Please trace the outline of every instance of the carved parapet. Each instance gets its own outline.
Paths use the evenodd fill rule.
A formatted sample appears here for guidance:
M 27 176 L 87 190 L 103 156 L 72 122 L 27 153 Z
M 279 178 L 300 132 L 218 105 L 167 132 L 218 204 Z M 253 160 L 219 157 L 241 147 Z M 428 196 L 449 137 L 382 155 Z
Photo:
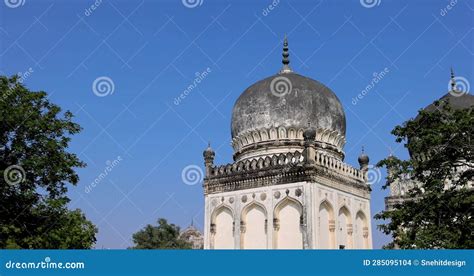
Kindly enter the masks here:
M 365 182 L 363 175 L 361 171 L 350 166 L 331 156 L 317 152 L 315 162 L 309 166 L 306 164 L 303 155 L 297 151 L 266 156 L 251 160 L 240 161 L 230 164 L 210 167 L 210 175 L 205 178 L 203 186 L 206 194 L 225 192 L 268 186 L 305 181 L 310 182 L 331 183 L 341 183 L 352 190 L 353 188 L 360 189 L 362 193 L 368 193 L 369 189 Z
M 337 159 L 322 152 L 317 151 L 316 156 L 316 164 L 322 166 L 342 175 L 359 180 L 359 181 L 366 182 L 365 173 L 360 170 L 353 167 Z

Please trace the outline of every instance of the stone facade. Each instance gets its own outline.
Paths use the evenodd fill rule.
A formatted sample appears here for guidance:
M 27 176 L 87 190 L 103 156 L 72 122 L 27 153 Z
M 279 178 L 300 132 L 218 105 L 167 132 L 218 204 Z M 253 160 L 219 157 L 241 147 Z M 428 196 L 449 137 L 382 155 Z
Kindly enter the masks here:
M 203 187 L 205 200 L 204 249 L 335 249 L 344 248 L 367 249 L 372 248 L 370 201 L 370 188 L 367 182 L 368 156 L 364 154 L 359 157 L 360 170 L 343 162 L 345 155 L 344 150 L 346 126 L 345 114 L 342 105 L 336 95 L 324 84 L 293 72 L 289 66 L 288 42 L 285 38 L 283 50 L 283 67 L 278 74 L 264 79 L 248 87 L 237 100 L 232 113 L 231 130 L 234 162 L 226 165 L 214 165 L 215 152 L 209 147 L 204 151 L 205 175 Z
M 365 172 L 352 167 L 307 145 L 303 154 L 299 152 L 275 155 L 257 159 L 236 162 L 228 165 L 213 166 L 213 159 L 207 159 L 206 166 L 207 175 L 204 182 L 205 200 L 205 214 L 204 249 L 217 249 L 221 248 L 236 249 L 254 248 L 267 249 L 287 248 L 302 249 L 372 248 L 370 215 L 370 190 L 365 180 Z

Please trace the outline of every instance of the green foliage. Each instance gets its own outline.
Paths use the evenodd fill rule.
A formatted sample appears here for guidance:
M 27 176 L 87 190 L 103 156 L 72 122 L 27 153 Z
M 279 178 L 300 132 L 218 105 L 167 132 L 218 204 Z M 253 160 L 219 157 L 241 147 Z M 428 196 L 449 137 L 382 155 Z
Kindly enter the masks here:
M 19 82 L 17 77 L 7 78 L 0 75 L 0 200 L 1 204 L 0 213 L 0 248 L 89 248 L 94 245 L 97 229 L 79 210 L 69 211 L 66 206 L 70 199 L 66 196 L 68 185 L 77 185 L 79 178 L 73 168 L 86 166 L 76 155 L 67 151 L 71 136 L 78 133 L 81 129 L 79 125 L 72 121 L 73 115 L 68 111 L 61 113 L 61 108 L 48 100 L 46 92 L 31 92 Z M 13 165 L 18 167 L 17 174 L 9 174 Z
M 404 143 L 411 155 L 411 160 L 400 160 L 394 157 L 390 157 L 379 162 L 377 166 L 386 167 L 389 171 L 385 188 L 398 179 L 409 176 L 411 180 L 416 180 L 420 185 L 408 191 L 405 197 L 410 199 L 397 204 L 393 210 L 383 211 L 374 217 L 380 220 L 388 220 L 387 224 L 382 224 L 378 226 L 385 234 L 391 235 L 395 240 L 384 248 L 392 248 L 396 246 L 404 249 L 441 248 L 458 249 L 474 248 L 474 219 L 473 215 L 474 199 L 474 189 L 468 185 L 473 182 L 474 168 L 473 147 L 474 117 L 472 108 L 453 110 L 447 101 L 435 102 L 436 109 L 432 111 L 421 110 L 417 118 L 406 122 L 392 131 L 398 143 Z
M 192 245 L 179 237 L 180 231 L 180 227 L 173 224 L 168 224 L 167 220 L 161 217 L 158 221 L 158 226 L 147 225 L 141 230 L 134 234 L 133 233 L 133 238 L 134 246 L 130 249 L 191 249 Z

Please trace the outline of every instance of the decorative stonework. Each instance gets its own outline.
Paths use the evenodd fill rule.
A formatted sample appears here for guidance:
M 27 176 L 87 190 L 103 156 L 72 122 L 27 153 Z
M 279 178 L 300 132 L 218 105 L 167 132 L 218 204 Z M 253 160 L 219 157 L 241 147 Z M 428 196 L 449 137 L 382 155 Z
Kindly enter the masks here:
M 307 181 L 312 182 L 317 182 L 329 185 L 332 183 L 341 183 L 340 187 L 345 189 L 349 192 L 360 190 L 360 194 L 364 197 L 368 197 L 369 193 L 369 189 L 365 179 L 365 173 L 342 162 L 333 157 L 320 153 L 316 153 L 314 163 L 310 165 L 307 164 L 301 152 L 280 154 L 252 160 L 239 161 L 231 164 L 210 167 L 210 174 L 204 180 L 204 184 L 205 194 L 209 194 L 268 186 Z
M 363 237 L 366 238 L 368 237 L 369 233 L 368 227 L 363 227 Z
M 329 220 L 329 230 L 330 232 L 334 232 L 336 228 L 335 220 Z
M 348 235 L 352 235 L 353 233 L 353 224 L 347 224 L 347 231 Z
M 315 249 L 320 248 L 335 249 L 340 246 L 348 248 L 371 248 L 370 199 L 370 187 L 367 183 L 367 171 L 360 160 L 368 164 L 368 155 L 358 159 L 362 171 L 343 162 L 346 126 L 344 110 L 337 97 L 323 84 L 292 72 L 289 66 L 287 41 L 285 37 L 283 57 L 283 68 L 279 74 L 265 79 L 250 87 L 239 97 L 232 113 L 232 144 L 234 151 L 233 162 L 222 165 L 214 163 L 215 153 L 209 145 L 203 152 L 205 171 L 203 184 L 205 201 L 205 249 Z M 274 80 L 283 77 L 291 79 L 293 97 L 281 97 L 277 99 L 270 93 Z M 338 222 L 343 211 L 346 220 Z M 360 202 L 368 204 L 363 211 Z M 341 231 L 336 231 L 336 225 L 341 227 Z
M 278 218 L 274 218 L 273 221 L 273 227 L 275 231 L 278 231 L 280 228 L 280 223 Z
M 244 221 L 240 221 L 240 229 L 241 233 L 245 233 L 246 231 L 246 225 Z
M 255 150 L 267 148 L 272 145 L 278 145 L 299 146 L 303 150 L 303 129 L 286 128 L 282 126 L 278 127 L 279 128 L 274 127 L 266 129 L 255 130 L 241 134 L 233 139 L 231 144 L 234 149 L 234 151 L 237 155 L 247 151 L 255 151 Z M 328 148 L 333 148 L 334 151 L 343 155 L 343 147 L 346 141 L 344 136 L 334 130 L 324 129 L 316 129 L 315 143 L 322 149 Z
M 211 223 L 210 228 L 210 232 L 213 234 L 217 233 L 216 232 L 216 225 L 213 223 Z

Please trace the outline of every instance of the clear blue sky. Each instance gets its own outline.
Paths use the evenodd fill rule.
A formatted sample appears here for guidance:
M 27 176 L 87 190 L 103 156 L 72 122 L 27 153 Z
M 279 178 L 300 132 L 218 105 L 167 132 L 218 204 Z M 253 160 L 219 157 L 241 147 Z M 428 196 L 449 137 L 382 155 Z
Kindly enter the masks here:
M 231 109 L 238 96 L 249 85 L 278 71 L 281 64 L 281 45 L 285 32 L 289 37 L 291 65 L 296 72 L 320 81 L 330 87 L 342 101 L 347 119 L 346 162 L 356 166 L 361 146 L 365 145 L 372 164 L 388 155 L 390 146 L 399 157 L 407 157 L 406 150 L 395 143 L 390 131 L 396 125 L 416 115 L 416 111 L 445 94 L 448 88 L 450 66 L 454 67 L 456 75 L 472 80 L 474 47 L 473 16 L 474 2 L 459 0 L 448 10 L 449 1 L 395 1 L 381 0 L 375 7 L 364 7 L 360 1 L 255 1 L 203 0 L 195 8 L 188 8 L 180 1 L 103 1 L 93 10 L 94 1 L 66 1 L 24 0 L 23 6 L 5 5 L 9 0 L 0 2 L 0 73 L 9 75 L 30 70 L 23 81 L 30 89 L 47 91 L 52 101 L 73 112 L 84 130 L 72 140 L 71 150 L 89 165 L 79 170 L 80 184 L 70 189 L 71 208 L 81 208 L 99 228 L 97 248 L 124 248 L 131 245 L 131 235 L 146 224 L 155 223 L 158 217 L 164 217 L 183 227 L 187 227 L 194 216 L 197 227 L 203 228 L 203 191 L 200 184 L 188 185 L 182 182 L 181 172 L 188 164 L 203 167 L 202 151 L 210 140 L 217 153 L 216 163 L 231 163 L 230 130 Z M 383 210 L 386 191 L 380 191 L 386 174 L 382 171 L 381 179 L 372 186 L 372 214 Z M 114 82 L 114 91 L 103 97 L 95 96 L 92 87 L 94 81 L 104 75 Z M 204 72 L 209 67 L 210 73 L 176 106 L 173 101 L 193 82 L 196 72 Z M 354 106 L 353 99 L 372 82 L 373 75 L 386 69 L 390 71 Z M 122 159 L 105 178 L 87 193 L 86 189 L 118 155 Z M 379 248 L 389 239 L 375 229 L 377 222 L 373 221 L 374 248 Z

